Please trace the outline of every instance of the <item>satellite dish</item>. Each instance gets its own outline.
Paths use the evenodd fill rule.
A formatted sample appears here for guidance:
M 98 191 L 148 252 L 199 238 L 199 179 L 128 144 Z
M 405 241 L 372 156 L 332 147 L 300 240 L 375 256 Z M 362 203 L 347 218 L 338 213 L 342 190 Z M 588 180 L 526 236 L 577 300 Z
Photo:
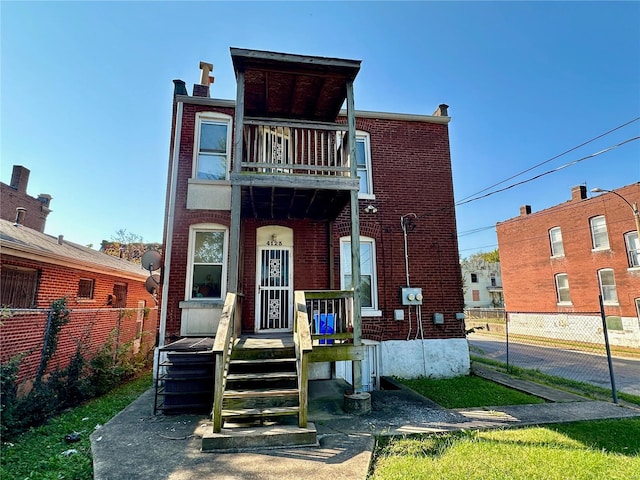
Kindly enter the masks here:
M 145 283 L 145 287 L 148 292 L 152 295 L 155 295 L 159 287 L 160 276 L 156 274 L 154 274 L 149 276 Z
M 141 260 L 142 267 L 147 270 L 152 271 L 158 270 L 161 266 L 162 258 L 161 254 L 155 250 L 148 250 L 142 255 Z

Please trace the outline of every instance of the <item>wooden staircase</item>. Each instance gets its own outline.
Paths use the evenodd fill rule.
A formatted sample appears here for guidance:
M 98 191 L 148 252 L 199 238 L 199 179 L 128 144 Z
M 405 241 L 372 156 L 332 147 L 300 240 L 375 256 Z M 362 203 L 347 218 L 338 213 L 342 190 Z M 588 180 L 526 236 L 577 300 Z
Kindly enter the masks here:
M 283 417 L 297 416 L 299 412 L 299 390 L 295 351 L 292 340 L 280 336 L 262 337 L 242 337 L 234 348 L 231 357 L 223 399 L 222 419 L 225 423 L 242 424 L 257 422 L 264 424 L 266 420 L 283 422 Z

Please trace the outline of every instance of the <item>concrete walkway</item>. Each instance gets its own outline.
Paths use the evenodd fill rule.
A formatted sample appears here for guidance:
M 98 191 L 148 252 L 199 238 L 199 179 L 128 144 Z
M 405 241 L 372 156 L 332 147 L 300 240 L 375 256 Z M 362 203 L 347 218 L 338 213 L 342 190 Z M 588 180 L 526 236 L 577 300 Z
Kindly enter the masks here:
M 346 415 L 342 409 L 343 394 L 350 387 L 344 381 L 310 381 L 309 419 L 317 427 L 319 443 L 317 447 L 287 448 L 229 453 L 204 453 L 200 450 L 202 434 L 212 428 L 209 418 L 192 415 L 170 416 L 152 416 L 154 393 L 151 388 L 108 423 L 92 433 L 91 440 L 94 463 L 94 480 L 147 479 L 151 480 L 232 479 L 259 479 L 298 480 L 307 478 L 344 479 L 366 479 L 376 435 L 395 435 L 468 429 L 495 428 L 586 420 L 640 417 L 640 409 L 619 406 L 611 403 L 585 400 L 581 397 L 568 397 L 556 391 L 518 380 L 517 388 L 549 396 L 559 396 L 554 403 L 514 406 L 447 410 L 406 388 L 372 392 L 372 414 L 365 416 Z M 499 379 L 508 385 L 510 377 L 505 375 Z

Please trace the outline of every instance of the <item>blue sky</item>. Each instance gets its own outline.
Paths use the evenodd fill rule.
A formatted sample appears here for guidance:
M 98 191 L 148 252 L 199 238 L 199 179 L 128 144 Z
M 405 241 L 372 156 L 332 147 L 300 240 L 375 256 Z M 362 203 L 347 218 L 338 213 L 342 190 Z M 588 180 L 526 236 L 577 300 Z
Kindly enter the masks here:
M 235 99 L 235 81 L 228 48 L 235 47 L 363 60 L 355 85 L 356 109 L 431 115 L 440 103 L 449 104 L 451 153 L 456 201 L 462 201 L 504 180 L 630 121 L 629 125 L 487 191 L 509 186 L 626 141 L 623 145 L 530 182 L 456 207 L 461 256 L 496 249 L 495 223 L 518 215 L 520 205 L 530 204 L 534 212 L 568 200 L 573 185 L 614 189 L 640 180 L 640 141 L 627 141 L 640 135 L 640 104 L 640 2 L 119 2 L 0 2 L 1 51 L 1 181 L 9 183 L 14 163 L 31 169 L 28 194 L 49 193 L 53 198 L 46 233 L 98 248 L 102 239 L 110 239 L 120 228 L 142 236 L 146 242 L 162 242 L 173 79 L 184 79 L 189 89 L 200 80 L 199 61 L 214 63 L 213 97 Z

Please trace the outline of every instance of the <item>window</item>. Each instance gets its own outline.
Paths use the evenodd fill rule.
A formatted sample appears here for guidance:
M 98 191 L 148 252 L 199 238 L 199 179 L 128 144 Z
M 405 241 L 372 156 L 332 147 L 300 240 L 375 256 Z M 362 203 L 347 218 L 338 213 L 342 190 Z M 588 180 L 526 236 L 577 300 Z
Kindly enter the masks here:
M 361 300 L 362 314 L 368 313 L 372 313 L 377 310 L 377 283 L 375 257 L 375 240 L 367 237 L 360 237 L 361 290 Z M 341 239 L 341 288 L 347 290 L 353 288 L 353 282 L 351 264 L 351 246 L 350 237 L 345 237 Z
M 593 248 L 594 250 L 601 249 L 609 249 L 609 242 L 606 223 L 604 216 L 598 216 L 590 219 L 591 232 L 592 236 Z
M 79 282 L 77 297 L 79 299 L 94 299 L 94 292 L 95 280 L 89 279 L 81 278 Z
M 624 234 L 625 243 L 627 252 L 628 260 L 629 267 L 640 267 L 640 243 L 637 232 L 629 232 Z
M 190 232 L 190 244 L 188 292 L 187 298 L 196 300 L 207 299 L 221 299 L 226 289 L 227 230 L 224 226 L 223 226 L 213 224 L 209 225 L 193 225 Z
M 557 296 L 557 304 L 570 304 L 571 302 L 569 287 L 568 276 L 567 274 L 562 273 L 555 275 L 555 279 Z
M 478 283 L 478 277 L 476 273 L 471 273 L 471 282 L 474 283 Z
M 598 275 L 601 295 L 602 295 L 603 303 L 613 305 L 618 305 L 618 300 L 614 276 L 614 273 L 612 269 L 603 269 L 598 271 Z
M 374 198 L 373 192 L 371 164 L 370 145 L 369 134 L 364 132 L 356 132 L 356 156 L 357 174 L 359 177 L 360 181 L 359 198 Z
M 492 273 L 490 276 L 490 283 L 492 287 L 496 287 L 497 285 L 496 275 Z
M 126 308 L 127 302 L 127 284 L 115 283 L 113 289 L 113 296 L 114 298 L 111 305 L 115 308 Z
M 204 114 L 197 114 L 197 126 L 194 150 L 196 154 L 195 169 L 194 174 L 195 178 L 203 180 L 224 180 L 228 178 L 228 173 L 230 162 L 230 147 L 231 143 L 230 134 L 231 130 L 230 125 L 231 117 L 221 114 L 208 113 Z
M 262 143 L 263 153 L 262 162 L 270 164 L 283 165 L 292 163 L 294 155 L 291 151 L 292 147 L 288 128 L 282 127 L 267 127 L 260 127 L 262 130 Z M 291 173 L 291 169 L 279 168 L 271 169 L 270 167 L 263 170 L 270 173 Z
M 479 290 L 472 290 L 472 300 L 478 302 L 476 301 L 480 301 L 480 294 Z
M 15 308 L 32 308 L 36 306 L 37 293 L 40 275 L 38 270 L 18 267 L 9 265 L 2 265 L 0 284 L 3 288 L 0 288 L 0 305 Z
M 549 230 L 549 234 L 551 249 L 551 256 L 555 257 L 558 256 L 564 256 L 564 251 L 561 231 L 560 227 L 554 227 Z

